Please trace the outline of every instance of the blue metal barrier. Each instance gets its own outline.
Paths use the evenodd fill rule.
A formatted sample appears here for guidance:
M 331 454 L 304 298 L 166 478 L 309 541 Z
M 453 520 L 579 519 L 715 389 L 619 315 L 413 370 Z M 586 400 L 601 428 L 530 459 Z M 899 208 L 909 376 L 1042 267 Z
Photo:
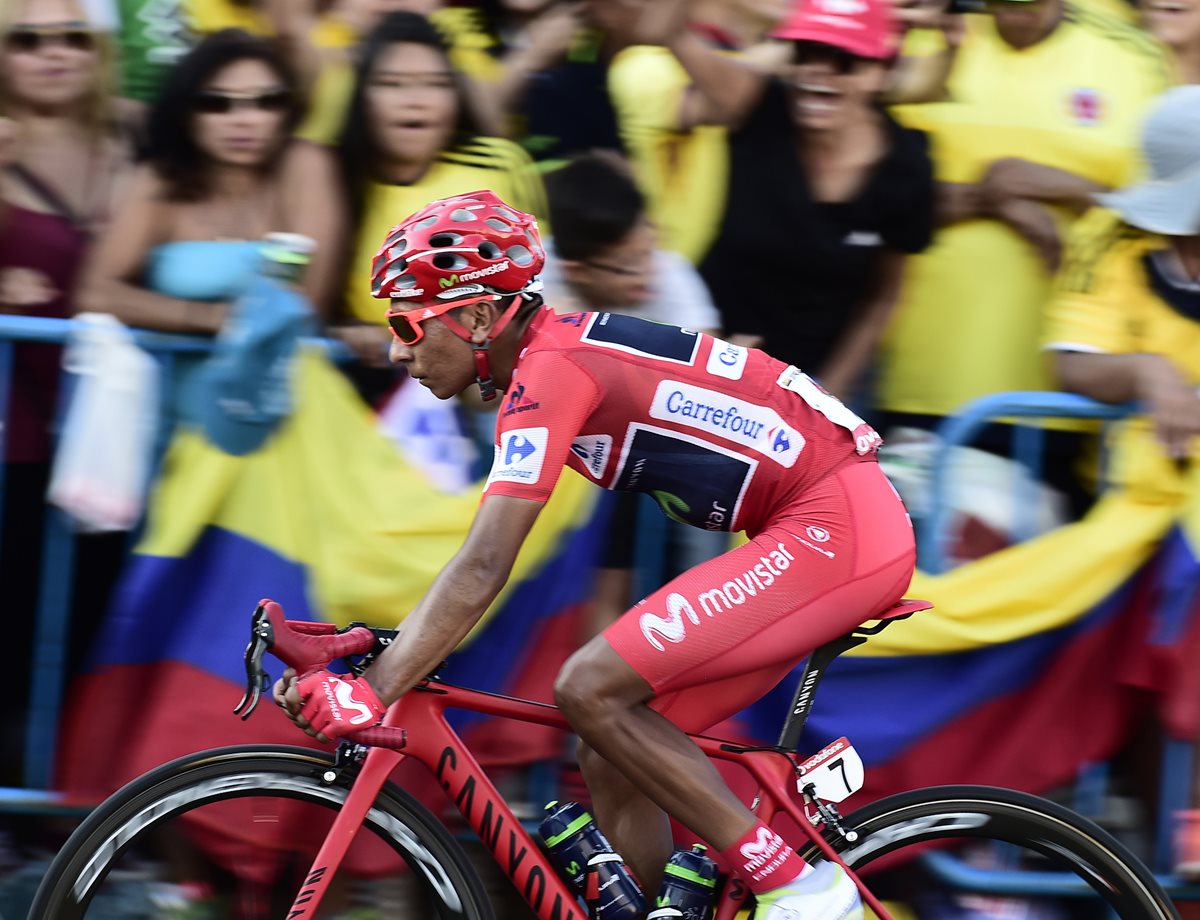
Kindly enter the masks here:
M 931 472 L 930 510 L 918 527 L 918 557 L 921 570 L 939 574 L 950 568 L 949 550 L 954 512 L 948 501 L 952 482 L 953 448 L 967 446 L 988 424 L 1007 419 L 1037 419 L 1058 418 L 1112 421 L 1128 416 L 1133 410 L 1132 406 L 1104 404 L 1076 394 L 1035 391 L 1016 391 L 990 395 L 970 402 L 942 422 L 936 432 L 942 442 Z M 1033 492 L 1041 477 L 1041 460 L 1045 430 L 1037 425 L 1017 424 L 1012 429 L 1014 458 L 1029 470 L 1030 478 L 1023 486 L 1017 485 L 1016 506 L 1031 508 L 1037 499 Z M 1017 517 L 1024 527 L 1034 518 L 1031 514 Z M 1027 530 L 1017 535 L 1025 539 L 1032 534 Z

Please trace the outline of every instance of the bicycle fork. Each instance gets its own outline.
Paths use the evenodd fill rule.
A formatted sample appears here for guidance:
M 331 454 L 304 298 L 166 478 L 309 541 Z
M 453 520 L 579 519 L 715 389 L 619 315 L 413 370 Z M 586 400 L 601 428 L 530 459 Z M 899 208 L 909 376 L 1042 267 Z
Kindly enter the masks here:
M 337 816 L 308 873 L 301 889 L 286 916 L 287 920 L 301 920 L 313 917 L 348 849 L 389 776 L 404 755 L 401 751 L 372 746 L 367 753 L 365 760 L 352 785 L 346 800 L 339 810 Z M 358 755 L 353 746 L 343 745 L 338 752 L 338 764 L 330 768 L 325 777 L 328 782 L 334 782 L 339 768 L 349 768 Z

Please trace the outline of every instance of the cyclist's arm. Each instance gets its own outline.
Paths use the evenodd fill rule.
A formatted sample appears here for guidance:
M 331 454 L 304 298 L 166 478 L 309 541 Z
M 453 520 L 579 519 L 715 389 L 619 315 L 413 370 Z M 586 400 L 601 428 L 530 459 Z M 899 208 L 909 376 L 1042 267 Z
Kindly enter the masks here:
M 437 577 L 429 591 L 401 625 L 396 640 L 366 672 L 366 678 L 385 705 L 392 703 L 434 670 L 460 642 L 480 618 L 506 583 L 518 553 L 544 504 L 539 501 L 502 495 L 488 495 L 483 500 L 463 546 Z

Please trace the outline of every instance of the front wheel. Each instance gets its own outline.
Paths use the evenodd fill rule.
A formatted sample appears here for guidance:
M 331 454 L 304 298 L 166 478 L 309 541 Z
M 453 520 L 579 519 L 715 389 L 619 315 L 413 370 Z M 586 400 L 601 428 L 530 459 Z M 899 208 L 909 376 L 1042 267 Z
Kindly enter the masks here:
M 1042 798 L 1011 790 L 979 786 L 947 786 L 922 789 L 885 798 L 845 816 L 844 825 L 858 834 L 854 842 L 828 832 L 826 838 L 851 869 L 883 864 L 889 854 L 912 856 L 898 852 L 905 848 L 924 848 L 939 857 L 947 843 L 996 841 L 1006 845 L 1006 863 L 1031 871 L 1027 880 L 1046 894 L 1070 889 L 1071 874 L 1105 900 L 1121 920 L 1180 920 L 1177 911 L 1153 875 L 1127 848 L 1092 822 L 1070 810 Z M 821 857 L 811 843 L 800 854 L 811 861 Z
M 183 757 L 136 779 L 107 799 L 77 828 L 51 864 L 35 896 L 28 920 L 75 920 L 103 916 L 162 916 L 153 903 L 183 887 L 176 884 L 202 872 L 208 902 L 187 916 L 254 918 L 283 918 L 352 783 L 355 771 L 337 770 L 329 753 L 284 746 L 225 747 Z M 492 920 L 493 912 L 478 876 L 460 847 L 432 814 L 406 792 L 389 783 L 378 795 L 354 844 L 360 871 L 335 877 L 334 893 L 348 908 L 366 880 L 403 880 L 403 894 L 392 897 L 388 916 L 444 920 Z

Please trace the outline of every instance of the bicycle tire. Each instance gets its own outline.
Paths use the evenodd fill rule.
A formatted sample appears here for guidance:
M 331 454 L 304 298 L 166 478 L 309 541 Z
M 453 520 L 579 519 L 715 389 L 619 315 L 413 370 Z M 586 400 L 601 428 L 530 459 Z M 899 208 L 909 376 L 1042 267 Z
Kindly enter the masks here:
M 900 849 L 945 839 L 974 839 L 1000 841 L 1015 844 L 1049 859 L 1064 871 L 1071 870 L 1110 904 L 1121 920 L 1180 920 L 1176 908 L 1149 869 L 1120 842 L 1088 819 L 1060 805 L 1032 795 L 1002 788 L 963 785 L 924 788 L 884 798 L 844 817 L 844 826 L 857 832 L 859 838 L 852 842 L 829 830 L 823 835 L 851 868 L 861 868 Z M 800 854 L 810 861 L 821 858 L 815 844 L 809 843 Z
M 198 807 L 239 797 L 270 795 L 307 802 L 336 810 L 345 800 L 355 772 L 343 770 L 331 784 L 323 779 L 335 765 L 331 754 L 297 747 L 256 745 L 218 748 L 182 757 L 137 778 L 105 800 L 77 828 L 49 866 L 32 902 L 28 920 L 75 920 L 84 916 L 103 879 L 123 852 L 162 821 Z M 390 782 L 383 787 L 363 825 L 375 831 L 416 872 L 422 873 L 440 920 L 494 920 L 493 910 L 481 880 L 463 850 L 441 823 L 411 795 Z

